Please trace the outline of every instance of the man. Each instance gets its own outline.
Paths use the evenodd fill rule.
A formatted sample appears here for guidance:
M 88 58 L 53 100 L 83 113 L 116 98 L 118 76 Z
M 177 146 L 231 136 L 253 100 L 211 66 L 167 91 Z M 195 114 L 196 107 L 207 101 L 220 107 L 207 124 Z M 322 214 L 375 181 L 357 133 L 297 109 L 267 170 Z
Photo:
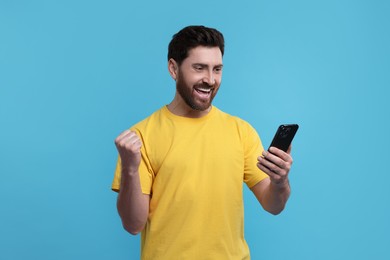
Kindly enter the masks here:
M 273 214 L 279 214 L 284 208 L 290 193 L 288 175 L 292 162 L 290 150 L 286 153 L 272 146 L 269 152 L 264 150 L 256 132 L 247 122 L 226 114 L 211 104 L 220 87 L 222 75 L 224 47 L 224 36 L 217 30 L 201 26 L 188 26 L 174 35 L 169 45 L 168 56 L 168 70 L 171 76 L 176 82 L 176 93 L 171 103 L 163 107 L 144 120 L 119 135 L 115 141 L 119 156 L 112 189 L 119 192 L 117 206 L 124 228 L 133 235 L 141 232 L 141 259 L 171 259 L 250 259 L 249 249 L 244 238 L 243 215 L 243 182 L 250 188 L 264 209 Z

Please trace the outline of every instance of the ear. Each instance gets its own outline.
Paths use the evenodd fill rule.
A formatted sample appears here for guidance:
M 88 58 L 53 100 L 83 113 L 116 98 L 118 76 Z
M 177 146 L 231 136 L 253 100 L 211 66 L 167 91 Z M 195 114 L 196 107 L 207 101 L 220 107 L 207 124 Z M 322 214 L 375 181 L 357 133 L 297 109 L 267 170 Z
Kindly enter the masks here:
M 178 66 L 177 62 L 173 59 L 171 59 L 173 58 L 169 59 L 168 64 L 168 70 L 172 78 L 176 81 L 178 74 Z

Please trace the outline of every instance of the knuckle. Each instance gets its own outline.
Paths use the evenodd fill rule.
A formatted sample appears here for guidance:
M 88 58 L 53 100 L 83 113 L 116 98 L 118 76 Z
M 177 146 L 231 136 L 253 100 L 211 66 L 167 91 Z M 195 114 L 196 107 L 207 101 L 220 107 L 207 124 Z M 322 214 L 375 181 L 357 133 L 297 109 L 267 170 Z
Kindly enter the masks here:
M 271 171 L 276 172 L 280 169 L 275 165 L 271 165 L 270 168 Z
M 127 150 L 131 150 L 132 146 L 131 148 L 132 145 L 129 143 L 127 143 L 123 145 L 123 148 Z
M 290 169 L 292 164 L 292 162 L 290 161 L 286 162 L 285 163 L 285 167 L 283 168 L 287 169 Z
M 280 165 L 284 166 L 286 163 L 283 159 L 279 158 L 277 164 Z
M 123 143 L 119 141 L 118 141 L 115 143 L 118 148 L 123 148 Z
M 283 170 L 284 169 L 289 168 L 290 164 L 289 162 L 283 162 L 282 165 Z

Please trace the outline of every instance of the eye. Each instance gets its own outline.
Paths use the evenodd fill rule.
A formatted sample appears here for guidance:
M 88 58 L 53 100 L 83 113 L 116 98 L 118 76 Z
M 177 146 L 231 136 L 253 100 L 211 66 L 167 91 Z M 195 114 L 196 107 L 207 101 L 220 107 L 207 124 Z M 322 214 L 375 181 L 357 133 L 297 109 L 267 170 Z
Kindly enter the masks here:
M 222 72 L 222 67 L 217 67 L 213 70 L 218 73 Z
M 198 65 L 195 65 L 194 68 L 195 70 L 200 71 L 204 68 L 203 67 Z

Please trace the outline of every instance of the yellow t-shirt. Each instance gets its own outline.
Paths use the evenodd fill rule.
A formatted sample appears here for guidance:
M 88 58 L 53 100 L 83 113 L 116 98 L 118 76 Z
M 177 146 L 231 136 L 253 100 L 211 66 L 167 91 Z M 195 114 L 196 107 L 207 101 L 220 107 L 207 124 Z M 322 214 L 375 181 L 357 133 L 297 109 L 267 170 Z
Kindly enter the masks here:
M 209 260 L 250 259 L 248 246 L 244 238 L 243 201 L 243 182 L 251 187 L 268 176 L 257 168 L 257 159 L 263 149 L 260 139 L 254 129 L 245 121 L 227 114 L 213 106 L 210 112 L 202 118 L 187 118 L 174 115 L 165 106 L 131 128 L 140 136 L 143 143 L 141 150 L 142 158 L 139 171 L 143 193 L 151 195 L 149 215 L 146 226 L 141 235 L 141 259 L 173 260 L 178 259 Z M 120 186 L 121 163 L 119 158 L 111 189 L 118 191 Z

